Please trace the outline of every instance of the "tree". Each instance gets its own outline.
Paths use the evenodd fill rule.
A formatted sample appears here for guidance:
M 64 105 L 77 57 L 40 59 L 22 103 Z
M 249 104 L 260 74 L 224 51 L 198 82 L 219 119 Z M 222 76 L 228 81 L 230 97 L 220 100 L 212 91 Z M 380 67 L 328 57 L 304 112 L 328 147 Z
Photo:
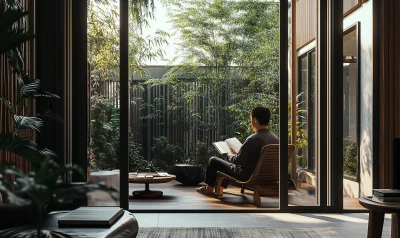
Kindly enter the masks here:
M 98 0 L 88 2 L 88 61 L 90 65 L 91 75 L 91 85 L 94 92 L 101 94 L 107 90 L 104 82 L 108 81 L 112 81 L 116 82 L 114 91 L 119 91 L 119 54 L 120 50 L 119 43 L 119 3 L 115 0 Z M 145 73 L 144 66 L 144 62 L 153 60 L 158 57 L 163 57 L 164 53 L 161 47 L 166 44 L 168 35 L 165 31 L 159 30 L 153 35 L 143 36 L 141 31 L 142 27 L 148 27 L 147 19 L 153 17 L 152 12 L 153 7 L 148 7 L 154 5 L 153 1 L 130 0 L 131 8 L 129 19 L 129 67 L 131 76 L 139 71 L 141 74 Z
M 190 126 L 195 124 L 200 125 L 199 129 L 212 130 L 217 130 L 217 134 L 222 137 L 235 135 L 244 138 L 250 133 L 249 120 L 249 110 L 255 106 L 261 105 L 269 107 L 272 112 L 272 128 L 277 130 L 278 104 L 279 42 L 279 7 L 277 3 L 268 0 L 262 1 L 247 0 L 243 1 L 215 0 L 185 0 L 181 1 L 165 0 L 165 4 L 169 4 L 169 15 L 181 42 L 178 56 L 184 63 L 171 69 L 162 80 L 150 80 L 151 85 L 168 84 L 172 97 L 172 101 L 169 108 L 172 114 L 176 111 L 188 110 L 192 117 L 184 119 L 183 124 Z M 197 98 L 207 98 L 207 104 L 204 108 L 196 107 L 183 107 Z
M 110 113 L 118 107 L 119 101 L 120 62 L 119 61 L 120 50 L 119 33 L 119 2 L 115 0 L 96 0 L 88 2 L 88 61 L 90 65 L 91 79 L 91 141 L 90 145 L 98 168 L 107 169 L 117 166 L 119 154 L 119 113 Z M 158 57 L 163 57 L 164 52 L 161 47 L 167 43 L 166 39 L 168 35 L 165 31 L 159 30 L 153 35 L 143 36 L 141 28 L 149 26 L 147 20 L 154 17 L 152 13 L 154 6 L 154 1 L 130 0 L 129 31 L 129 69 L 132 76 L 136 73 L 146 74 L 145 67 L 145 62 L 153 60 Z

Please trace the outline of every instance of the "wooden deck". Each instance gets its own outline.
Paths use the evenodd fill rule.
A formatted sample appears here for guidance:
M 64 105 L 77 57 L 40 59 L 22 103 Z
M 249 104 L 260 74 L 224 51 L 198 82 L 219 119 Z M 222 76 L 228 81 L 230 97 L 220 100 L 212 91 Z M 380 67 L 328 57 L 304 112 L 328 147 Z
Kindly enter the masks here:
M 155 212 L 165 210 L 183 210 L 187 211 L 192 210 L 208 210 L 212 211 L 225 210 L 249 210 L 260 209 L 268 211 L 269 210 L 279 210 L 279 197 L 262 197 L 261 202 L 261 208 L 255 207 L 253 203 L 253 195 L 251 191 L 246 191 L 245 195 L 241 195 L 238 187 L 231 186 L 226 190 L 222 199 L 218 199 L 202 195 L 195 191 L 196 186 L 184 186 L 175 181 L 163 184 L 150 184 L 150 190 L 161 190 L 164 194 L 162 198 L 154 199 L 137 199 L 130 195 L 129 210 Z M 314 197 L 308 195 L 308 193 L 300 189 L 298 190 L 289 190 L 289 204 L 292 206 L 315 206 L 316 204 Z M 358 199 L 344 198 L 344 203 L 345 209 L 364 209 L 358 204 Z M 132 194 L 132 191 L 145 189 L 143 184 L 130 184 L 129 194 Z

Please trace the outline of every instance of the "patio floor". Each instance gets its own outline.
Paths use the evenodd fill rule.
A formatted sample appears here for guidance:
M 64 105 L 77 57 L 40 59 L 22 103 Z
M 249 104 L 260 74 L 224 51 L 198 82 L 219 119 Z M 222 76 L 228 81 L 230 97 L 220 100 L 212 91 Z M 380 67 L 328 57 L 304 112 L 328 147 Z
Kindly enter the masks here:
M 129 192 L 130 196 L 129 203 L 129 209 L 137 211 L 155 212 L 165 210 L 222 210 L 252 210 L 256 209 L 271 210 L 279 210 L 279 197 L 261 197 L 261 208 L 255 207 L 253 203 L 253 192 L 246 190 L 244 195 L 240 195 L 240 188 L 233 186 L 231 186 L 224 191 L 224 195 L 222 199 L 217 199 L 212 197 L 208 197 L 200 194 L 195 191 L 196 186 L 185 186 L 175 181 L 171 182 L 162 184 L 150 184 L 150 190 L 158 190 L 163 191 L 163 197 L 156 199 L 139 199 L 135 198 L 131 195 L 134 190 L 144 190 L 144 185 L 140 184 L 130 184 Z M 315 205 L 315 198 L 308 195 L 310 190 L 297 189 L 299 190 L 289 190 L 289 204 L 294 206 L 298 205 L 305 206 Z M 358 199 L 344 198 L 345 209 L 362 209 L 358 202 Z

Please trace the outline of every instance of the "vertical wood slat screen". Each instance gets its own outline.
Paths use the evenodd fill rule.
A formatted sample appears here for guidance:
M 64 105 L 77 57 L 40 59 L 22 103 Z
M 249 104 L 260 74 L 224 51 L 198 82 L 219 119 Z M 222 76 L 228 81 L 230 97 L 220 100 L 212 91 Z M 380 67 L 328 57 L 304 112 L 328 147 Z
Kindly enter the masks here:
M 18 87 L 17 82 L 10 66 L 8 63 L 5 55 L 0 55 L 0 94 L 5 98 L 10 101 L 12 105 L 16 105 L 18 100 Z M 35 71 L 33 67 L 34 63 L 34 40 L 23 43 L 21 47 L 21 50 L 25 65 L 25 71 L 31 78 L 35 78 Z M 0 164 L 4 162 L 13 163 L 15 164 L 25 172 L 29 172 L 31 168 L 30 164 L 20 157 L 4 151 L 0 151 Z M 11 132 L 13 132 L 14 124 L 9 112 L 3 104 L 0 104 L 0 115 L 1 119 L 0 124 L 0 134 Z M 26 20 L 19 23 L 28 31 L 33 32 L 33 22 L 35 11 L 34 4 L 34 0 L 23 0 L 21 3 L 25 10 L 29 11 L 29 15 L 24 19 Z M 20 103 L 15 112 L 19 115 L 32 115 L 34 112 L 34 104 L 33 100 L 28 100 L 24 103 Z M 36 136 L 30 131 L 22 131 L 18 134 L 23 138 L 33 139 Z M 1 3 L 4 0 L 0 0 Z
M 305 45 L 316 37 L 317 33 L 317 0 L 300 0 L 296 2 L 296 43 L 297 49 Z
M 399 92 L 400 88 L 400 47 L 398 43 L 400 40 L 400 16 L 398 13 L 400 10 L 400 5 L 399 1 L 385 0 L 381 0 L 380 16 L 380 23 L 378 32 L 374 33 L 378 39 L 380 50 L 380 63 L 379 67 L 380 73 L 380 102 L 379 121 L 380 133 L 379 138 L 375 137 L 373 138 L 379 140 L 379 152 L 380 182 L 379 186 L 382 188 L 391 188 L 393 185 L 393 142 L 393 138 L 400 138 L 400 96 Z M 396 168 L 398 172 L 400 168 Z
M 189 155 L 195 153 L 196 143 L 200 141 L 210 145 L 215 141 L 221 140 L 220 137 L 233 131 L 233 126 L 226 126 L 234 120 L 230 116 L 223 113 L 216 113 L 221 110 L 209 110 L 210 102 L 207 98 L 196 97 L 190 104 L 184 103 L 177 104 L 182 110 L 177 112 L 169 113 L 168 108 L 172 102 L 172 98 L 166 85 L 161 85 L 152 87 L 144 85 L 144 90 L 136 89 L 130 91 L 130 98 L 131 102 L 130 111 L 130 128 L 135 142 L 143 145 L 144 149 L 144 153 L 147 158 L 151 158 L 151 148 L 154 142 L 154 138 L 162 136 L 167 137 L 170 144 L 179 145 L 184 151 L 185 155 Z M 215 128 L 209 129 L 202 128 L 198 121 L 191 121 L 189 125 L 179 123 L 186 118 L 193 118 L 188 108 L 197 108 L 197 112 L 201 115 L 206 123 L 215 123 Z M 227 102 L 222 97 L 218 97 L 214 106 L 223 107 Z M 198 86 L 194 82 L 186 82 L 183 87 L 188 91 Z M 145 118 L 146 113 L 153 113 L 155 117 Z M 209 91 L 208 87 L 202 87 L 200 91 Z M 160 104 L 155 103 L 155 99 L 162 99 Z M 140 84 L 136 80 L 135 85 Z M 177 97 L 183 97 L 182 93 Z M 231 97 L 225 96 L 228 100 Z M 152 104 L 151 109 L 148 104 Z

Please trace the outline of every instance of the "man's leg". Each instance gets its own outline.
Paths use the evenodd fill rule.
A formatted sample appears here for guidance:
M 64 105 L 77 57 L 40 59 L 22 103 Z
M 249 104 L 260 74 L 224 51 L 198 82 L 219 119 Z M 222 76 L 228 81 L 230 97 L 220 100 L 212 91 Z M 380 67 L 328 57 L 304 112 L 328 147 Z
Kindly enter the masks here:
M 217 171 L 220 171 L 229 175 L 235 175 L 234 171 L 231 167 L 232 163 L 226 161 L 217 157 L 211 157 L 210 159 L 206 170 L 205 183 L 211 187 L 215 187 L 217 174 Z
M 220 171 L 231 176 L 235 176 L 235 172 L 233 168 L 232 167 L 232 163 L 226 161 L 217 157 L 211 157 L 207 166 L 205 180 L 204 182 L 208 185 L 207 186 L 203 187 L 196 188 L 197 191 L 204 194 L 212 194 L 214 193 L 214 189 L 216 183 L 217 171 Z M 223 188 L 222 187 L 218 190 L 220 191 L 215 191 L 215 193 L 220 194 L 224 193 L 223 192 Z M 223 183 L 223 187 L 227 188 L 227 183 Z

